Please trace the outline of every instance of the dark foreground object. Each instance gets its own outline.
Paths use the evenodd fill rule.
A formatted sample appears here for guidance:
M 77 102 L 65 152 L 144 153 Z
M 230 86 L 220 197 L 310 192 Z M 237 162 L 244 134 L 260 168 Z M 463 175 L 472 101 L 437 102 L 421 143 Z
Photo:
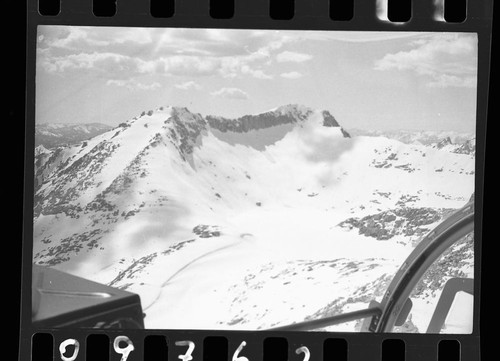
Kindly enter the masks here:
M 33 327 L 40 328 L 54 328 L 65 327 L 84 328 L 127 329 L 144 329 L 143 316 L 140 297 L 136 294 L 107 286 L 49 268 L 33 265 L 32 304 L 32 317 Z

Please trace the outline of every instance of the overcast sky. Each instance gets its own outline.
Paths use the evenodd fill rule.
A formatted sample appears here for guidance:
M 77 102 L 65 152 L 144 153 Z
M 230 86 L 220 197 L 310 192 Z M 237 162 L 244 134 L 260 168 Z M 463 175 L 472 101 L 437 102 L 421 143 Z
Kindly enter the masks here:
M 475 34 L 288 31 L 258 30 L 174 29 L 38 26 L 36 94 L 36 122 L 86 123 L 97 122 L 115 125 L 148 110 L 167 105 L 185 106 L 194 112 L 234 117 L 262 112 L 288 103 L 298 103 L 317 109 L 328 109 L 344 128 L 450 130 L 472 132 L 475 128 L 477 67 L 477 38 Z

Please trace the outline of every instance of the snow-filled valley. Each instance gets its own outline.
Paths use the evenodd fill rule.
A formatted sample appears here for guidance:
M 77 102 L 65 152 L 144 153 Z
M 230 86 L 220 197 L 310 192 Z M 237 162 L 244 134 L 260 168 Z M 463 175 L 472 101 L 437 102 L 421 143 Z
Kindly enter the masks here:
M 372 299 L 380 300 L 393 275 L 421 238 L 450 214 L 467 203 L 474 191 L 475 154 L 461 147 L 408 144 L 381 136 L 350 136 L 328 111 L 318 111 L 297 105 L 286 105 L 265 113 L 233 119 L 197 115 L 185 108 L 163 107 L 140 115 L 106 132 L 72 146 L 37 149 L 35 163 L 34 241 L 32 260 L 36 263 L 139 294 L 145 314 L 145 327 L 159 329 L 262 329 L 365 308 Z M 445 263 L 448 274 L 436 277 L 436 273 L 423 280 L 424 287 L 415 292 L 411 324 L 404 324 L 410 332 L 424 332 L 443 283 L 450 276 L 473 277 L 472 237 L 457 245 L 453 262 Z M 358 331 L 361 322 L 352 322 L 328 328 L 333 331 Z

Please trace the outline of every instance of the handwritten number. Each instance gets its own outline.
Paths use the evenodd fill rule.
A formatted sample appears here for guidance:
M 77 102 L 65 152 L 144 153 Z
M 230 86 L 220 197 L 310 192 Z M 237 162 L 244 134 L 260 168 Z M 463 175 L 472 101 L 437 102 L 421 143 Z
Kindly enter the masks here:
M 239 356 L 239 354 L 246 345 L 246 343 L 247 342 L 243 341 L 241 343 L 234 353 L 232 357 L 232 361 L 249 361 L 247 357 L 241 356 Z
M 135 349 L 131 340 L 126 336 L 117 336 L 114 341 L 113 345 L 114 349 L 115 352 L 122 355 L 121 360 L 122 361 L 126 361 L 130 353 Z M 123 348 L 122 349 L 118 343 L 123 342 L 127 343 L 127 346 Z
M 309 349 L 305 346 L 301 346 L 303 347 L 298 348 L 295 350 L 296 354 L 304 353 L 304 357 L 303 361 L 309 361 L 310 357 L 310 353 Z
M 79 351 L 79 343 L 77 340 L 73 339 L 67 339 L 61 343 L 59 347 L 59 349 L 61 360 L 66 361 L 73 361 L 77 358 Z M 71 346 L 70 345 L 74 346 L 74 350 L 72 355 L 69 357 L 63 356 L 66 351 L 67 346 Z
M 177 346 L 188 346 L 188 348 L 185 354 L 183 355 L 179 355 L 178 358 L 184 361 L 189 361 L 193 359 L 192 354 L 195 348 L 195 343 L 191 341 L 187 340 L 185 341 L 176 341 L 175 344 Z

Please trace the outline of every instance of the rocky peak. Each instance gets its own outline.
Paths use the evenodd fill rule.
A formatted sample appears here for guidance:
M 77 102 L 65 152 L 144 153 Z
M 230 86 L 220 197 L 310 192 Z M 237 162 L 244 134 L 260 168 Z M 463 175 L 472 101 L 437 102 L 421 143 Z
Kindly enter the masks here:
M 345 138 L 349 138 L 351 137 L 349 133 L 339 125 L 339 124 L 333 115 L 327 110 L 323 110 L 321 113 L 323 118 L 323 126 L 328 127 L 340 127 L 340 129 L 344 137 Z
M 436 148 L 441 149 L 446 146 L 449 145 L 453 144 L 453 143 L 450 137 L 448 136 L 437 143 Z
M 170 117 L 165 122 L 165 124 L 171 123 L 173 125 L 170 129 L 170 133 L 168 136 L 174 143 L 178 143 L 177 145 L 182 156 L 190 155 L 193 151 L 193 148 L 196 143 L 198 138 L 202 132 L 206 130 L 207 126 L 207 122 L 200 114 L 191 112 L 185 107 L 171 107 Z
M 171 116 L 178 118 L 186 122 L 194 122 L 198 123 L 200 122 L 204 122 L 203 118 L 200 114 L 191 112 L 188 108 L 184 107 L 171 107 Z
M 322 110 L 323 122 L 323 126 L 330 127 L 339 127 L 339 125 L 335 118 L 334 117 L 328 110 L 324 110 L 323 112 Z
M 346 138 L 351 138 L 351 136 L 345 129 L 341 128 L 340 129 L 345 139 Z
M 458 148 L 453 151 L 454 153 L 463 154 L 468 154 L 472 155 L 475 154 L 476 147 L 475 143 L 475 139 L 470 139 L 468 140 L 467 140 L 458 147 Z
M 206 128 L 206 122 L 202 115 L 198 113 L 193 113 L 189 111 L 186 107 L 172 107 L 171 110 L 169 119 L 178 127 L 183 128 L 187 128 L 200 130 Z
M 51 152 L 42 145 L 40 145 L 35 148 L 35 157 L 36 157 L 42 154 L 50 153 Z
M 297 120 L 303 120 L 307 118 L 313 112 L 312 109 L 302 105 L 296 104 L 289 104 L 278 107 L 270 112 L 275 113 L 279 115 L 284 115 L 292 117 L 296 119 Z

